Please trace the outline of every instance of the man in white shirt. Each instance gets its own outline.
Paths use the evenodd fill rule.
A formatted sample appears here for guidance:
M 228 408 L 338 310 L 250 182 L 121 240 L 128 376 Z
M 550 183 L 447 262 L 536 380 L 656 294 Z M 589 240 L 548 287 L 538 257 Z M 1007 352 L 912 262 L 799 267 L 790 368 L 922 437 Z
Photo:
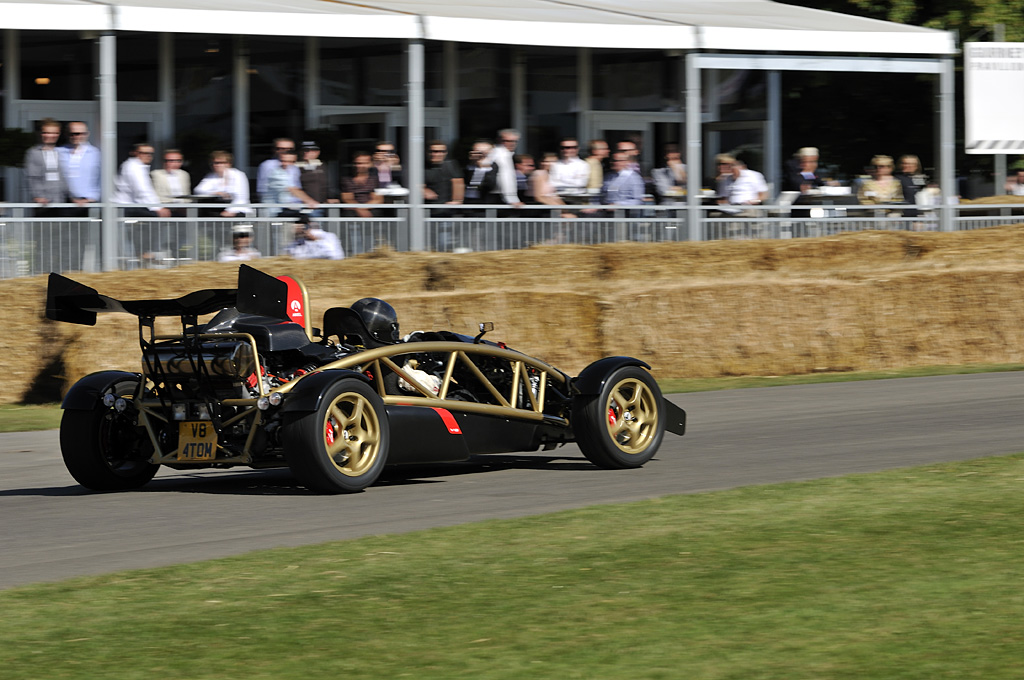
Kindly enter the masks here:
M 516 147 L 520 138 L 520 134 L 516 129 L 501 129 L 498 134 L 498 142 L 491 151 L 490 158 L 497 171 L 496 179 L 498 192 L 503 201 L 507 204 L 518 208 L 524 204 L 519 199 L 514 157 Z
M 747 168 L 744 162 L 723 154 L 718 157 L 719 167 L 726 171 L 720 179 L 720 194 L 724 197 L 719 199 L 719 203 L 738 206 L 759 205 L 768 198 L 768 187 L 764 177 L 761 173 Z M 733 209 L 722 209 L 722 212 L 733 214 L 746 214 L 745 211 Z M 752 216 L 753 211 L 748 210 Z
M 1008 178 L 1005 188 L 1007 195 L 1024 196 L 1024 169 L 1018 169 L 1015 176 Z
M 124 209 L 125 217 L 171 217 L 169 208 L 158 208 L 160 201 L 155 192 L 150 175 L 150 167 L 154 153 L 153 146 L 147 143 L 139 143 L 134 145 L 131 155 L 121 166 L 119 174 L 116 178 L 112 202 L 132 206 Z
M 560 145 L 560 159 L 549 168 L 549 177 L 557 193 L 582 193 L 586 190 L 591 170 L 589 165 L 579 157 L 579 142 L 574 138 L 568 137 L 563 139 Z

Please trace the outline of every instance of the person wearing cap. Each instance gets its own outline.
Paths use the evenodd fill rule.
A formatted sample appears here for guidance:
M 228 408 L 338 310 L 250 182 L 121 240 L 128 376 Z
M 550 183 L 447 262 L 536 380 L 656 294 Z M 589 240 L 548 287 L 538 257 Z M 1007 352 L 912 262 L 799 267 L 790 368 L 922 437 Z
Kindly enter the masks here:
M 311 221 L 307 215 L 300 215 L 298 219 L 293 223 L 295 239 L 286 248 L 286 253 L 297 259 L 322 259 L 339 260 L 344 258 L 344 253 L 339 240 L 335 234 L 320 229 L 318 223 Z
M 328 177 L 324 163 L 320 159 L 321 148 L 313 141 L 302 142 L 301 150 L 302 158 L 297 164 L 300 170 L 300 187 L 305 193 L 320 204 L 337 201 L 328 199 Z M 313 211 L 314 216 L 322 216 L 322 210 L 318 209 Z
M 253 230 L 253 226 L 248 224 L 237 224 L 232 229 L 232 245 L 223 249 L 218 256 L 218 261 L 223 262 L 229 262 L 246 261 L 259 258 L 261 257 L 261 253 L 252 246 Z

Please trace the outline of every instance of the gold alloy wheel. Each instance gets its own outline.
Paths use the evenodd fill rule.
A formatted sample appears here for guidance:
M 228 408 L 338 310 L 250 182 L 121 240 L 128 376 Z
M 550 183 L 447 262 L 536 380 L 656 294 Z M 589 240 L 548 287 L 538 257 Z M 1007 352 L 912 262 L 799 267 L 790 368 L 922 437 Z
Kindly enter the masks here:
M 381 433 L 379 419 L 371 402 L 363 395 L 353 392 L 345 392 L 336 397 L 328 409 L 323 428 L 324 443 L 328 456 L 335 467 L 344 475 L 355 477 L 361 475 L 371 468 L 377 459 L 381 446 Z
M 628 454 L 641 454 L 647 449 L 657 434 L 658 416 L 658 408 L 654 394 L 648 385 L 638 379 L 628 378 L 615 385 L 611 391 L 605 409 L 608 432 L 612 440 L 619 449 Z

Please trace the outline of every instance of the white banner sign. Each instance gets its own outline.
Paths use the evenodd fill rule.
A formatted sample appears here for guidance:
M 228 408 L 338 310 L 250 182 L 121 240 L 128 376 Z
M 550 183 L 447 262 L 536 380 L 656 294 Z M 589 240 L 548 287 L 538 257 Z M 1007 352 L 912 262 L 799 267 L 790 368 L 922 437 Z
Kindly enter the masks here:
M 972 42 L 964 44 L 965 60 L 965 151 L 970 154 L 1024 154 L 1024 43 L 990 43 Z

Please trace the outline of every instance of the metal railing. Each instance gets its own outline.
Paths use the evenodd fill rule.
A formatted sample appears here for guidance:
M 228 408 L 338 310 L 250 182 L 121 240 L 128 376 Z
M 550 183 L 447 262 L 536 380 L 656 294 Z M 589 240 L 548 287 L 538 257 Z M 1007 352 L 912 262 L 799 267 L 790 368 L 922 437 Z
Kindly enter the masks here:
M 58 271 L 100 271 L 106 261 L 118 269 L 167 268 L 195 262 L 216 261 L 232 247 L 232 228 L 239 224 L 253 225 L 253 246 L 265 257 L 287 254 L 294 237 L 294 216 L 277 216 L 282 206 L 254 205 L 255 215 L 230 218 L 210 217 L 203 207 L 168 205 L 176 216 L 168 218 L 124 217 L 118 209 L 113 243 L 103 243 L 103 220 L 98 206 L 77 217 L 59 216 L 74 205 L 58 206 L 40 216 L 32 204 L 0 204 L 0 279 Z M 613 242 L 658 242 L 691 240 L 687 205 L 600 206 L 584 205 L 562 207 L 486 205 L 472 206 L 428 205 L 423 206 L 424 243 L 429 250 L 448 252 L 504 250 L 551 244 L 591 244 Z M 737 214 L 723 213 L 721 205 L 700 207 L 699 240 L 804 238 L 867 230 L 938 231 L 942 222 L 941 211 L 950 211 L 953 230 L 966 230 L 1024 222 L 1024 205 L 957 205 L 916 208 L 909 206 L 829 206 L 811 209 L 781 205 L 754 206 Z M 374 207 L 376 216 L 363 219 L 336 205 L 326 205 L 313 216 L 321 228 L 336 235 L 348 257 L 386 246 L 402 252 L 411 249 L 410 206 L 402 204 Z

